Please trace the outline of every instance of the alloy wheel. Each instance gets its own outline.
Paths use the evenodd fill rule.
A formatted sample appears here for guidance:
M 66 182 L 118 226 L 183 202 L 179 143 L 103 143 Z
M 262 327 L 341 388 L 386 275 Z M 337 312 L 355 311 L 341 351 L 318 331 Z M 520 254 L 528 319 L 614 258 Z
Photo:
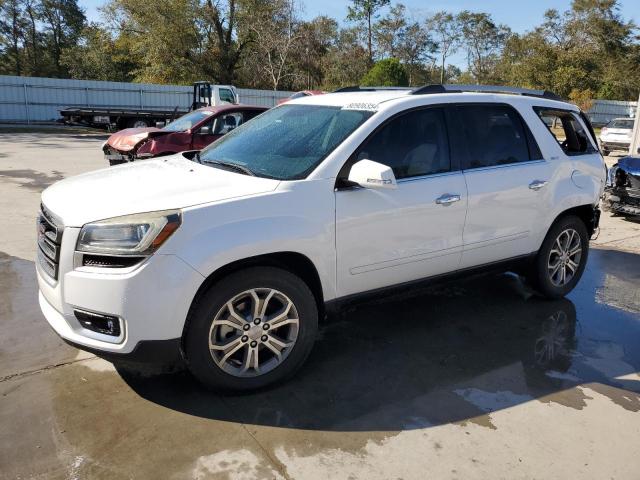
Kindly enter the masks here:
M 574 228 L 567 228 L 558 235 L 549 253 L 547 269 L 550 281 L 554 286 L 559 287 L 567 285 L 574 277 L 577 273 L 582 256 L 582 242 L 579 234 Z
M 230 299 L 219 309 L 212 322 L 209 332 L 209 350 L 214 361 L 224 372 L 237 377 L 253 377 L 263 375 L 274 369 L 286 359 L 295 344 L 299 329 L 299 317 L 297 309 L 290 298 L 278 290 L 267 288 L 256 288 L 239 293 Z

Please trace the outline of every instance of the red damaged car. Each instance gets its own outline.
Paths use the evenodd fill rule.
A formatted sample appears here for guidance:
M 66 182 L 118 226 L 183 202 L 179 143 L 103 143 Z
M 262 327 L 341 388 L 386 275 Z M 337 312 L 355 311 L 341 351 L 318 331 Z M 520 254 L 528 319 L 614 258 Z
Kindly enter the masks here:
M 186 114 L 162 128 L 130 128 L 119 131 L 110 136 L 103 146 L 103 152 L 110 165 L 114 165 L 142 159 L 173 154 L 189 150 L 200 150 L 230 131 L 268 109 L 267 107 L 240 105 L 222 105 L 211 107 L 204 107 Z

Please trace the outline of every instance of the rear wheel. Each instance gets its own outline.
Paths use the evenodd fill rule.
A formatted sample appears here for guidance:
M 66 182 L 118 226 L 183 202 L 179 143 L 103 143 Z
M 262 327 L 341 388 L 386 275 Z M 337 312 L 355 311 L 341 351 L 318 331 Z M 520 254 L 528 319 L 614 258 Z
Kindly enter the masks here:
M 149 122 L 147 120 L 141 119 L 131 119 L 128 123 L 128 127 L 131 128 L 145 128 L 149 126 Z
M 536 257 L 532 272 L 528 277 L 540 294 L 548 298 L 559 298 L 564 296 L 572 290 L 581 278 L 588 258 L 589 240 L 587 230 L 582 220 L 575 216 L 565 216 L 556 221 L 549 231 Z
M 304 281 L 286 270 L 270 267 L 255 267 L 234 273 L 212 286 L 202 297 L 195 308 L 185 338 L 185 352 L 189 369 L 207 387 L 228 390 L 251 390 L 267 386 L 291 376 L 304 362 L 312 348 L 317 330 L 318 314 L 314 296 Z

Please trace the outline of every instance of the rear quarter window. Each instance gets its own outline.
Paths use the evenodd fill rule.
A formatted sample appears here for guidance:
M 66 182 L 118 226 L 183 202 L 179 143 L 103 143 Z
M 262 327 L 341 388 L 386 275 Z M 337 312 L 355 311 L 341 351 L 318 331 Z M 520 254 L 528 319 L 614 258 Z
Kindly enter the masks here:
M 534 107 L 534 110 L 540 119 L 565 153 L 570 156 L 581 155 L 595 153 L 596 150 L 589 139 L 589 135 L 585 130 L 579 120 L 577 113 L 568 110 L 556 109 L 544 107 Z

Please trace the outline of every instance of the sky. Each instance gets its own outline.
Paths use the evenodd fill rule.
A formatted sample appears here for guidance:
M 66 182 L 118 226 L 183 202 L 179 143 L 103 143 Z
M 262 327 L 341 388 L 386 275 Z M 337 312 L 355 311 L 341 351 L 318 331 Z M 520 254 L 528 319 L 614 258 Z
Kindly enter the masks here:
M 416 0 L 400 0 L 417 20 L 437 11 L 445 10 L 455 13 L 465 10 L 480 11 L 490 13 L 495 22 L 505 24 L 518 34 L 529 30 L 542 23 L 544 12 L 552 7 L 562 12 L 570 7 L 571 0 L 565 0 L 465 0 L 442 0 L 431 2 Z M 302 0 L 304 7 L 302 18 L 310 19 L 320 15 L 327 15 L 343 23 L 347 13 L 347 6 L 350 2 L 343 0 Z M 625 19 L 640 23 L 640 0 L 619 0 L 620 12 Z M 104 4 L 106 0 L 79 0 L 79 5 L 83 7 L 89 21 L 100 21 L 100 16 L 98 8 Z M 458 53 L 451 61 L 460 67 L 464 67 L 465 61 L 463 54 Z M 392 0 L 392 5 L 399 2 Z

